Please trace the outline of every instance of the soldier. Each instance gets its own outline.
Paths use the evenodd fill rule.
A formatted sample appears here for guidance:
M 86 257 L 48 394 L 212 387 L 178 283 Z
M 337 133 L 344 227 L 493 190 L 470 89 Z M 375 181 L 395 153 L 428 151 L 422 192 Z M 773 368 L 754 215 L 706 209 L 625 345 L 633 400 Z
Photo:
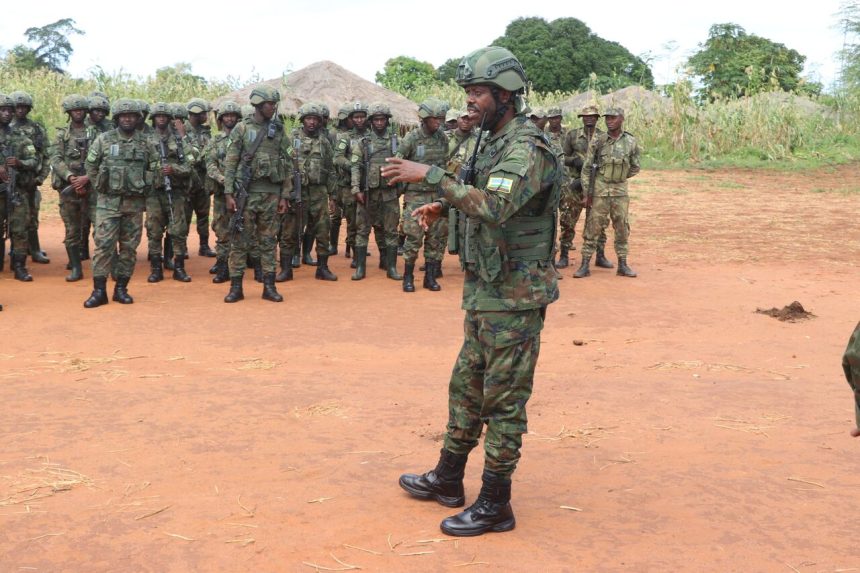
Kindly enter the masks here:
M 10 241 L 12 271 L 16 280 L 30 283 L 33 279 L 26 267 L 26 260 L 29 247 L 27 230 L 30 219 L 30 207 L 26 197 L 27 190 L 31 188 L 31 182 L 39 166 L 39 159 L 35 146 L 25 133 L 13 127 L 12 122 L 16 112 L 15 100 L 4 94 L 0 94 L 0 158 L 0 182 L 3 188 L 0 199 L 0 224 L 5 223 Z M 8 188 L 13 175 L 15 180 L 12 190 Z M 4 243 L 0 245 L 0 252 L 5 249 L 5 236 Z
M 563 147 L 565 164 L 569 169 L 570 185 L 564 187 L 560 207 L 560 253 L 556 268 L 566 268 L 569 264 L 569 251 L 574 249 L 575 228 L 585 204 L 582 176 L 583 167 L 587 150 L 594 135 L 604 133 L 596 125 L 599 118 L 599 111 L 596 105 L 586 105 L 579 113 L 583 126 L 569 131 L 564 138 Z M 598 238 L 595 263 L 599 268 L 614 268 L 614 264 L 605 257 L 606 232 L 604 228 Z
M 50 158 L 49 141 L 46 129 L 43 125 L 28 118 L 33 106 L 33 100 L 31 95 L 22 91 L 16 91 L 9 94 L 15 103 L 15 118 L 12 123 L 12 127 L 24 133 L 33 143 L 37 152 L 38 165 L 36 171 L 23 179 L 26 186 L 26 197 L 29 207 L 29 220 L 27 230 L 29 251 L 33 262 L 44 264 L 51 262 L 45 252 L 41 250 L 38 232 L 39 224 L 39 214 L 42 196 L 39 188 L 50 173 Z
M 597 168 L 593 189 L 586 191 L 591 198 L 591 209 L 586 221 L 581 267 L 573 274 L 574 278 L 583 278 L 590 275 L 589 265 L 591 256 L 597 248 L 599 237 L 611 218 L 615 234 L 614 245 L 618 260 L 617 276 L 634 277 L 638 276 L 627 264 L 629 228 L 628 213 L 629 209 L 628 180 L 640 172 L 640 149 L 635 139 L 629 132 L 623 131 L 624 110 L 618 106 L 608 108 L 604 114 L 607 132 L 593 137 L 581 173 L 581 179 L 587 179 L 591 165 L 596 164 Z
M 94 290 L 84 304 L 85 308 L 94 308 L 108 303 L 106 289 L 107 276 L 111 270 L 111 263 L 119 245 L 116 263 L 116 282 L 112 299 L 122 304 L 133 304 L 133 299 L 126 290 L 134 269 L 137 247 L 141 241 L 145 195 L 152 185 L 154 172 L 158 168 L 157 157 L 153 154 L 151 141 L 136 130 L 137 120 L 142 115 L 140 103 L 130 99 L 120 99 L 115 104 L 113 115 L 118 127 L 99 136 L 90 147 L 86 162 L 87 176 L 99 194 L 95 223 L 95 251 L 93 259 L 93 276 Z
M 341 175 L 338 180 L 338 195 L 343 214 L 347 221 L 346 251 L 345 256 L 349 257 L 351 251 L 355 244 L 357 231 L 356 205 L 351 186 L 351 167 L 352 145 L 366 135 L 368 131 L 367 120 L 367 114 L 368 108 L 367 104 L 360 101 L 356 101 L 349 105 L 348 122 L 352 124 L 350 131 L 340 137 L 335 152 L 335 165 Z M 356 268 L 357 264 L 353 256 L 351 267 Z M 377 238 L 377 244 L 381 245 L 381 240 Z
M 533 123 L 540 131 L 544 131 L 546 125 L 548 120 L 546 112 L 543 108 L 535 108 L 532 112 L 529 118 Z
M 351 175 L 352 193 L 357 205 L 356 211 L 358 226 L 355 247 L 356 270 L 351 280 L 365 279 L 367 250 L 370 231 L 372 225 L 377 242 L 383 237 L 385 248 L 380 250 L 380 260 L 387 271 L 387 277 L 399 281 L 403 278 L 397 271 L 398 224 L 400 217 L 399 195 L 397 188 L 388 186 L 379 173 L 386 159 L 395 155 L 398 150 L 398 135 L 390 125 L 391 114 L 389 106 L 382 103 L 373 103 L 369 109 L 371 128 L 366 136 L 353 143 L 351 158 Z
M 212 229 L 216 236 L 216 268 L 212 282 L 218 284 L 225 282 L 229 279 L 228 261 L 230 240 L 229 231 L 229 223 L 230 215 L 227 211 L 224 190 L 224 161 L 230 133 L 238 122 L 241 114 L 241 107 L 233 101 L 227 101 L 222 104 L 216 115 L 220 130 L 218 134 L 212 138 L 204 154 L 207 172 L 206 181 L 209 193 L 213 194 Z
M 110 110 L 109 99 L 100 92 L 93 92 L 88 96 L 89 112 L 85 126 L 93 132 L 93 139 L 100 134 L 115 128 L 114 124 L 108 117 Z M 81 223 L 82 227 L 81 261 L 90 260 L 89 238 L 96 206 L 98 202 L 98 192 L 90 186 L 89 200 L 90 204 L 90 212 L 85 212 Z
M 196 214 L 196 227 L 199 239 L 199 246 L 198 255 L 208 257 L 216 257 L 216 253 L 209 247 L 209 218 L 211 201 L 209 192 L 205 188 L 206 170 L 205 159 L 201 153 L 192 173 L 191 185 L 189 189 L 189 207 L 186 218 L 189 229 L 190 227 L 192 216 Z M 186 105 L 188 116 L 185 126 L 186 131 L 198 150 L 203 150 L 208 144 L 211 139 L 211 128 L 207 123 L 209 113 L 211 109 L 207 101 L 200 98 L 192 98 Z
M 450 137 L 451 133 L 458 128 L 458 117 L 459 111 L 455 109 L 449 109 L 445 117 L 445 125 L 444 130 L 446 134 Z
M 231 132 L 225 158 L 224 180 L 227 209 L 231 212 L 237 212 L 237 181 L 247 192 L 247 198 L 244 206 L 243 227 L 240 235 L 232 240 L 228 259 L 231 282 L 230 290 L 224 301 L 229 304 L 244 299 L 242 282 L 248 256 L 256 241 L 260 252 L 263 277 L 263 299 L 275 302 L 282 302 L 283 298 L 277 291 L 275 284 L 275 247 L 279 213 L 285 213 L 287 206 L 285 186 L 288 143 L 285 136 L 283 125 L 275 115 L 280 96 L 279 91 L 264 84 L 253 89 L 250 95 L 250 102 L 254 108 L 254 114 L 237 125 Z M 244 179 L 244 167 L 248 168 L 249 180 Z
M 471 119 L 467 111 L 454 110 L 458 117 L 458 121 L 457 128 L 450 134 L 448 142 L 448 159 L 447 170 L 458 175 L 461 167 L 471 158 L 476 141 L 476 133 Z
M 505 48 L 487 47 L 467 55 L 458 67 L 456 81 L 466 90 L 467 106 L 473 121 L 484 117 L 489 136 L 477 159 L 475 186 L 460 184 L 454 174 L 435 167 L 394 159 L 383 173 L 391 183 L 422 181 L 438 191 L 438 201 L 420 207 L 413 213 L 426 228 L 450 203 L 467 216 L 458 229 L 460 261 L 465 271 L 462 307 L 466 310 L 465 339 L 449 383 L 449 422 L 437 468 L 421 475 L 404 474 L 399 485 L 415 497 L 433 499 L 450 508 L 465 504 L 463 480 L 468 453 L 477 445 L 485 422 L 483 487 L 476 501 L 464 511 L 441 522 L 441 530 L 451 536 L 474 536 L 490 531 L 509 531 L 516 526 L 510 502 L 511 478 L 519 459 L 522 436 L 527 430 L 525 406 L 530 396 L 547 306 L 558 299 L 557 274 L 553 266 L 553 241 L 563 168 L 545 136 L 525 116 L 525 74 L 518 60 Z
M 425 259 L 425 273 L 423 287 L 435 292 L 441 290 L 436 278 L 444 253 L 444 241 L 447 237 L 447 218 L 441 218 L 434 221 L 430 229 L 423 229 L 411 213 L 423 205 L 433 202 L 435 198 L 435 188 L 422 181 L 411 182 L 405 187 L 403 229 L 406 236 L 404 247 L 404 271 L 402 288 L 404 292 L 414 292 L 414 266 L 423 242 Z M 419 105 L 418 114 L 422 125 L 406 135 L 397 154 L 398 158 L 412 160 L 439 167 L 445 168 L 448 149 L 448 139 L 440 128 L 449 107 L 447 102 L 430 98 Z
M 564 157 L 563 142 L 567 132 L 562 125 L 562 111 L 560 107 L 552 107 L 546 110 L 547 122 L 545 132 L 553 148 L 561 160 L 564 161 Z M 569 183 L 565 173 L 562 182 L 562 195 L 564 195 Z M 569 262 L 565 265 L 565 260 L 560 258 L 559 262 L 561 263 L 563 269 Z M 564 199 L 562 198 L 560 205 L 564 203 Z
M 322 110 L 318 104 L 306 103 L 299 110 L 299 117 L 302 127 L 293 131 L 291 144 L 288 150 L 288 157 L 292 164 L 293 177 L 287 177 L 286 188 L 289 195 L 289 208 L 283 215 L 280 243 L 281 253 L 280 257 L 281 271 L 275 281 L 282 282 L 293 279 L 292 257 L 298 247 L 298 236 L 307 236 L 306 228 L 311 232 L 311 241 L 316 240 L 318 261 L 315 276 L 316 280 L 336 281 L 337 277 L 328 269 L 330 227 L 329 204 L 335 186 L 333 162 L 333 149 L 326 133 L 322 128 Z M 301 202 L 297 201 L 294 176 L 299 172 Z
M 88 229 L 84 231 L 83 224 L 95 218 L 96 200 L 93 200 L 90 181 L 86 174 L 85 162 L 90 145 L 98 134 L 94 127 L 87 127 L 85 121 L 89 107 L 89 99 L 81 95 L 73 94 L 63 99 L 62 108 L 68 114 L 69 122 L 67 126 L 57 128 L 50 161 L 52 176 L 52 187 L 59 192 L 59 208 L 65 229 L 64 243 L 66 248 L 71 272 L 65 279 L 68 283 L 83 279 L 81 258 L 82 244 L 88 241 Z
M 349 198 L 352 199 L 350 190 L 351 174 L 349 169 L 345 169 L 343 161 L 338 162 L 336 157 L 335 162 L 336 183 L 334 196 L 329 206 L 330 218 L 330 248 L 329 255 L 333 256 L 338 253 L 339 235 L 342 220 L 346 213 L 343 199 L 345 194 L 349 194 Z M 330 140 L 334 141 L 333 147 L 338 154 L 339 140 L 343 137 L 347 137 L 353 126 L 352 122 L 349 118 L 350 106 L 342 106 L 338 112 L 338 121 L 336 127 L 329 130 Z M 347 247 L 346 256 L 350 256 L 349 250 L 354 240 L 354 236 L 350 240 L 349 229 L 346 243 Z M 351 221 L 348 217 L 348 230 Z
M 842 360 L 842 365 L 847 381 L 853 392 L 855 405 L 855 426 L 851 431 L 851 437 L 860 437 L 860 323 L 858 323 L 850 338 Z

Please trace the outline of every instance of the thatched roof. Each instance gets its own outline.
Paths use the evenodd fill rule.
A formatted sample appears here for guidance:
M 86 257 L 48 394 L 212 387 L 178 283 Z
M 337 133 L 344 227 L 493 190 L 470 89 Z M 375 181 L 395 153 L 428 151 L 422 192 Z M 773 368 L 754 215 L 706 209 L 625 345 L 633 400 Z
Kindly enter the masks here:
M 280 113 L 288 115 L 296 115 L 300 106 L 307 102 L 316 102 L 326 104 L 331 111 L 332 117 L 336 119 L 338 109 L 349 102 L 360 100 L 369 104 L 376 102 L 386 103 L 390 106 L 394 121 L 403 124 L 414 125 L 418 123 L 417 104 L 395 92 L 368 81 L 330 61 L 321 61 L 291 73 L 283 78 L 273 79 L 253 84 L 219 98 L 212 104 L 217 107 L 222 101 L 232 100 L 242 105 L 248 104 L 251 91 L 258 85 L 267 85 L 277 88 L 281 94 L 281 100 L 278 107 Z

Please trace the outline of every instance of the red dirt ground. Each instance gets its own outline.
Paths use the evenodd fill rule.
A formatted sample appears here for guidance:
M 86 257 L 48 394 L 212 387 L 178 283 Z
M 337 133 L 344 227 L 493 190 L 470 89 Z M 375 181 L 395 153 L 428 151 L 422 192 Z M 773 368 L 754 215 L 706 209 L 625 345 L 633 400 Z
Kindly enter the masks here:
M 828 572 L 860 570 L 855 528 L 860 506 L 860 441 L 850 439 L 854 406 L 839 363 L 850 333 L 860 316 L 860 191 L 860 164 L 814 172 L 702 171 L 647 172 L 635 180 L 630 261 L 640 278 L 626 279 L 599 268 L 586 280 L 573 280 L 578 250 L 561 284 L 562 299 L 549 309 L 521 463 L 513 482 L 514 532 L 457 540 L 442 535 L 437 524 L 452 510 L 412 499 L 396 485 L 399 474 L 433 467 L 445 422 L 447 379 L 461 341 L 460 276 L 454 258 L 446 258 L 442 292 L 406 294 L 373 266 L 367 281 L 352 283 L 345 257 L 332 259 L 338 283 L 316 282 L 307 266 L 280 289 L 287 301 L 277 305 L 259 299 L 260 286 L 246 279 L 246 301 L 231 306 L 221 302 L 228 288 L 209 282 L 210 259 L 193 256 L 187 266 L 195 281 L 148 284 L 144 248 L 129 289 L 136 303 L 83 310 L 92 280 L 66 284 L 60 222 L 54 204 L 44 206 L 43 243 L 53 263 L 29 266 L 36 280 L 30 285 L 0 277 L 2 344 L 0 351 L 0 572 L 307 572 L 358 569 L 369 571 L 681 571 Z M 790 324 L 756 313 L 757 308 L 781 307 L 797 300 L 816 317 Z M 467 472 L 467 499 L 473 500 L 479 488 L 482 455 L 476 450 Z

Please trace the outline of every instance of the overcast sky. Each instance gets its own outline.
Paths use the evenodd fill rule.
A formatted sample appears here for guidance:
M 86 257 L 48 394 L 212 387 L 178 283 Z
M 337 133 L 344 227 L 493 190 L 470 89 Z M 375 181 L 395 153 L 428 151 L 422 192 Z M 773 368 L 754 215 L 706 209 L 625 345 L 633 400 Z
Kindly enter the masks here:
M 640 1 L 616 0 L 607 4 L 540 0 L 467 3 L 453 0 L 414 2 L 386 0 L 293 0 L 219 3 L 152 0 L 134 4 L 40 0 L 5 11 L 0 21 L 0 47 L 5 50 L 25 41 L 23 33 L 29 27 L 40 27 L 66 17 L 73 18 L 86 35 L 72 37 L 73 54 L 67 69 L 75 76 L 86 77 L 90 69 L 98 65 L 110 73 L 121 70 L 136 76 L 151 76 L 157 68 L 181 62 L 191 63 L 193 72 L 210 79 L 230 76 L 248 79 L 253 73 L 269 79 L 321 60 L 331 60 L 372 82 L 388 58 L 404 54 L 437 65 L 486 45 L 503 34 L 508 22 L 519 17 L 539 16 L 549 21 L 562 17 L 580 18 L 600 37 L 620 43 L 635 55 L 649 54 L 656 59 L 650 63 L 658 84 L 673 81 L 676 68 L 706 40 L 711 24 L 734 22 L 747 31 L 785 45 L 807 56 L 805 74 L 828 87 L 836 78 L 842 37 L 836 25 L 839 0 L 823 0 L 793 8 L 783 1 L 723 0 L 707 4 L 664 0 Z M 136 20 L 129 19 L 130 6 L 138 7 Z

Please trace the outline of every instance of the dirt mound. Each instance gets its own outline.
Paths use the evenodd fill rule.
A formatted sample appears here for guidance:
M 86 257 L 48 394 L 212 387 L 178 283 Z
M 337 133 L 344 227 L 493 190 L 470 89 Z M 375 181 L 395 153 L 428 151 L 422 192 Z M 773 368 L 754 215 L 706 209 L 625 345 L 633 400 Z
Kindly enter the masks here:
M 815 317 L 815 315 L 805 310 L 801 303 L 794 301 L 790 305 L 784 306 L 781 310 L 774 307 L 770 309 L 765 309 L 757 308 L 756 313 L 768 315 L 781 321 L 794 322 L 801 320 L 809 319 Z
M 267 85 L 278 89 L 282 96 L 278 112 L 295 117 L 300 106 L 311 101 L 326 104 L 331 111 L 332 117 L 336 117 L 339 108 L 345 104 L 356 100 L 360 100 L 369 104 L 377 101 L 389 104 L 395 121 L 401 124 L 418 125 L 417 104 L 397 93 L 368 81 L 330 61 L 320 61 L 282 77 L 252 84 L 215 100 L 214 107 L 227 100 L 235 101 L 241 105 L 248 104 L 251 91 L 257 86 Z
M 611 106 L 620 106 L 625 109 L 626 114 L 638 111 L 650 114 L 660 111 L 669 111 L 672 102 L 667 98 L 655 92 L 646 89 L 640 86 L 629 86 L 602 96 L 592 90 L 573 96 L 560 104 L 564 114 L 576 115 L 585 106 L 597 103 L 600 110 L 602 111 Z

